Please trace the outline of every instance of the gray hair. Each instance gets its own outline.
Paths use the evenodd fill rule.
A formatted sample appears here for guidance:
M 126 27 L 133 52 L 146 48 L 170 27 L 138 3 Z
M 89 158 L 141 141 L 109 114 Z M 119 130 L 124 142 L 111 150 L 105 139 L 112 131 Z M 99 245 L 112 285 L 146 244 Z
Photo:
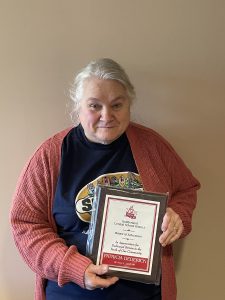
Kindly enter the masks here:
M 83 90 L 83 85 L 84 81 L 92 77 L 96 77 L 100 79 L 107 80 L 115 80 L 122 84 L 126 90 L 128 96 L 131 104 L 133 100 L 134 100 L 136 96 L 134 88 L 128 76 L 125 71 L 118 63 L 111 59 L 107 58 L 102 58 L 95 61 L 92 61 L 78 73 L 74 80 L 74 81 L 70 90 L 70 97 L 73 102 L 73 112 L 78 112 L 80 102 L 82 98 Z

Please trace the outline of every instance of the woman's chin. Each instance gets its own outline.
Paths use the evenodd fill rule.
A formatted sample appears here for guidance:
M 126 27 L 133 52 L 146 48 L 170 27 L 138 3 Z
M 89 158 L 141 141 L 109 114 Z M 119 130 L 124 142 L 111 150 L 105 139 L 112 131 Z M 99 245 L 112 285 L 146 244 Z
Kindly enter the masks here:
M 106 145 L 111 143 L 120 137 L 118 136 L 107 136 L 103 137 L 99 137 L 97 142 L 103 144 L 104 144 Z

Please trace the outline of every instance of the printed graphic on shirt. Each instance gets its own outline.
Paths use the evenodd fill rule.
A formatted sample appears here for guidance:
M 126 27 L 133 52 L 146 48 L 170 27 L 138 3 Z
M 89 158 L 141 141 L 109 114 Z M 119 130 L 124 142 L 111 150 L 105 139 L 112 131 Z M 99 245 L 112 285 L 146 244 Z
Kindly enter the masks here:
M 82 188 L 78 193 L 75 200 L 75 206 L 76 212 L 79 218 L 83 221 L 89 223 L 91 218 L 92 205 L 93 201 L 94 193 L 96 185 L 101 184 L 101 185 L 110 186 L 121 188 L 139 189 L 143 188 L 140 175 L 132 172 L 118 172 L 116 173 L 112 173 L 104 174 L 92 181 Z

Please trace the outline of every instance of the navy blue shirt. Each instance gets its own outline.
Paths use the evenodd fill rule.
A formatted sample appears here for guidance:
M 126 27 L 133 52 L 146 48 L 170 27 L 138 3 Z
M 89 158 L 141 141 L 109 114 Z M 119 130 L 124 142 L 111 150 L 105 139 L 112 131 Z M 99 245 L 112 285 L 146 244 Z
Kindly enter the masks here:
M 86 190 L 86 199 L 90 198 L 91 203 L 92 190 L 99 181 L 105 180 L 114 185 L 120 181 L 120 179 L 126 177 L 127 172 L 132 172 L 137 173 L 137 169 L 132 154 L 128 140 L 125 133 L 115 141 L 107 145 L 91 142 L 85 136 L 82 126 L 80 125 L 71 130 L 64 139 L 62 144 L 61 163 L 60 169 L 53 207 L 53 213 L 57 226 L 59 236 L 63 238 L 68 246 L 72 245 L 76 245 L 80 253 L 86 255 L 86 248 L 87 234 L 89 226 L 89 214 L 91 214 L 91 208 L 88 212 L 88 206 L 79 205 Z M 48 280 L 46 287 L 46 300 L 73 300 L 77 299 L 84 300 L 94 299 L 99 300 L 107 299 L 108 300 L 136 299 L 140 300 L 145 299 L 153 299 L 150 295 L 160 294 L 160 287 L 153 285 L 148 285 L 124 280 L 120 280 L 114 285 L 106 289 L 96 289 L 92 291 L 86 290 L 71 282 L 60 288 L 56 282 Z M 162 298 L 153 298 L 157 300 Z M 122 183 L 126 180 L 121 180 Z

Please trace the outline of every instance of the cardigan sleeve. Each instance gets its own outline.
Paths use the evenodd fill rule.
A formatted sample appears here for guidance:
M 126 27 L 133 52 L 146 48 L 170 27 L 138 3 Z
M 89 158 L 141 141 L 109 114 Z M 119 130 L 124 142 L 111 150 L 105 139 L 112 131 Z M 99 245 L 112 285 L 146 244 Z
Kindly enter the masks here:
M 71 281 L 76 283 L 84 288 L 83 276 L 85 271 L 91 260 L 84 256 L 78 253 L 76 246 L 67 247 L 64 240 L 59 237 L 50 223 L 51 217 L 50 198 L 53 197 L 53 188 L 49 154 L 50 144 L 50 139 L 38 149 L 25 167 L 19 179 L 17 187 L 13 199 L 13 203 L 10 215 L 14 240 L 17 247 L 23 258 L 32 270 L 40 276 L 57 282 L 61 286 L 66 283 Z
M 170 198 L 169 196 L 168 206 L 172 208 L 180 217 L 183 223 L 184 230 L 180 238 L 182 238 L 189 234 L 192 228 L 192 218 L 193 210 L 195 209 L 197 200 L 197 191 L 200 187 L 199 181 L 193 176 L 191 172 L 169 143 L 164 140 L 160 145 L 161 158 L 164 165 L 165 170 L 166 178 L 168 178 L 168 184 L 170 192 Z

